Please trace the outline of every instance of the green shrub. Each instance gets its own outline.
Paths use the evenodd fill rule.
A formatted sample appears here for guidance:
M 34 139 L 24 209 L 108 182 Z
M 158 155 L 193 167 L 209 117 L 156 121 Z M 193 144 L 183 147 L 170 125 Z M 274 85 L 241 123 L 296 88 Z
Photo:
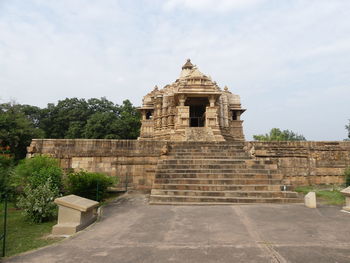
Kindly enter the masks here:
M 10 178 L 13 168 L 13 159 L 5 156 L 0 156 L 0 200 L 2 200 L 4 198 L 5 194 L 10 195 L 12 195 L 13 192 L 11 187 L 10 184 Z
M 98 173 L 92 173 L 84 171 L 77 172 L 68 174 L 66 181 L 66 187 L 69 192 L 76 195 L 90 199 L 97 200 L 98 201 L 102 200 L 106 193 L 108 187 L 113 185 L 113 183 L 116 183 L 113 178 L 104 174 Z
M 21 187 L 29 185 L 33 188 L 37 187 L 46 183 L 49 178 L 51 181 L 51 186 L 56 188 L 61 189 L 62 185 L 62 170 L 59 166 L 58 160 L 47 156 L 36 156 L 29 159 L 22 160 L 16 168 L 14 174 L 14 186 Z
M 350 167 L 348 168 L 344 171 L 345 178 L 345 181 L 346 187 L 350 186 Z
M 54 203 L 53 200 L 59 196 L 59 189 L 52 183 L 51 178 L 47 178 L 49 179 L 43 184 L 33 187 L 30 185 L 25 186 L 22 196 L 20 196 L 17 204 L 19 208 L 23 209 L 24 216 L 30 220 L 36 223 L 38 223 L 52 219 L 57 216 L 57 207 Z

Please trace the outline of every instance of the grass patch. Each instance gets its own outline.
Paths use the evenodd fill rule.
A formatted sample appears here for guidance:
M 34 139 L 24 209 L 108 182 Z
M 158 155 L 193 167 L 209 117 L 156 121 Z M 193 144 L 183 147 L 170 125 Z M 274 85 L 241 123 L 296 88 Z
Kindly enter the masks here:
M 45 246 L 56 242 L 64 238 L 56 238 L 48 237 L 49 234 L 51 234 L 52 226 L 58 222 L 56 220 L 48 222 L 40 223 L 33 223 L 29 221 L 23 216 L 22 211 L 14 207 L 13 203 L 8 203 L 8 207 L 6 247 L 6 257 L 15 255 L 24 252 Z M 124 193 L 122 192 L 112 193 L 107 193 L 106 198 L 103 202 L 100 202 L 100 205 L 106 204 L 122 194 Z M 0 234 L 2 234 L 3 228 L 3 222 L 4 212 L 3 207 L 4 205 L 2 201 L 0 204 Z M 2 249 L 2 241 L 0 244 Z
M 8 206 L 7 229 L 6 256 L 10 256 L 30 250 L 45 246 L 61 240 L 61 238 L 56 238 L 52 239 L 47 237 L 51 232 L 52 226 L 56 224 L 56 221 L 47 222 L 43 223 L 33 223 L 26 221 L 24 216 L 22 214 L 21 210 L 16 209 L 10 202 Z M 2 234 L 3 220 L 3 202 L 0 205 L 0 231 Z
M 320 186 L 300 186 L 295 189 L 295 191 L 301 193 L 306 194 L 309 192 L 315 192 L 317 197 L 322 201 L 327 204 L 334 205 L 341 205 L 345 204 L 345 197 L 339 191 L 343 188 L 332 187 L 326 186 L 328 187 Z

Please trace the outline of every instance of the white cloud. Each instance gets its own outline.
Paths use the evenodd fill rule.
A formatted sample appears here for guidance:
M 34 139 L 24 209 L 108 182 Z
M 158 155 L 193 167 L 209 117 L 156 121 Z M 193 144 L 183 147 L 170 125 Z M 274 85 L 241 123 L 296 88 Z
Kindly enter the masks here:
M 260 4 L 266 0 L 167 0 L 164 5 L 164 10 L 171 10 L 175 8 L 179 8 L 190 9 L 197 11 L 210 11 L 210 12 L 214 11 L 225 12 L 237 9 L 242 9 L 256 6 Z

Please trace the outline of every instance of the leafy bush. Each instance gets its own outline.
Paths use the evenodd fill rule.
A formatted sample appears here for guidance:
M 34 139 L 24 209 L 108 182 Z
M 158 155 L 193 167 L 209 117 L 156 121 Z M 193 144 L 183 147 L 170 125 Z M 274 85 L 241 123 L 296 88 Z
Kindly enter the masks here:
M 272 128 L 269 133 L 264 135 L 265 134 L 257 135 L 253 135 L 254 140 L 261 141 L 306 141 L 305 137 L 302 135 L 300 135 L 289 130 L 284 130 L 282 131 L 278 128 Z
M 101 200 L 105 195 L 107 191 L 107 188 L 115 183 L 115 180 L 111 177 L 104 174 L 98 173 L 92 173 L 84 171 L 77 172 L 68 174 L 66 182 L 66 187 L 69 192 L 76 195 L 90 199 L 96 200 L 97 199 Z
M 350 186 L 350 167 L 348 168 L 344 171 L 345 178 L 345 181 L 346 187 Z
M 2 200 L 4 198 L 5 194 L 11 195 L 12 191 L 10 184 L 10 178 L 13 167 L 13 159 L 8 157 L 2 156 L 0 156 L 0 200 Z
M 53 200 L 59 196 L 59 189 L 52 183 L 51 178 L 47 178 L 49 179 L 43 184 L 34 187 L 30 185 L 25 186 L 23 194 L 19 199 L 17 204 L 19 208 L 23 209 L 24 215 L 30 220 L 36 223 L 38 223 L 52 219 L 57 216 L 57 207 L 54 203 Z
M 47 156 L 36 156 L 29 159 L 22 160 L 15 170 L 14 181 L 14 185 L 17 187 L 21 187 L 29 185 L 33 188 L 37 187 L 46 183 L 49 178 L 51 181 L 51 186 L 55 188 L 61 189 L 62 184 L 61 180 L 62 176 L 62 170 L 59 166 L 58 160 Z

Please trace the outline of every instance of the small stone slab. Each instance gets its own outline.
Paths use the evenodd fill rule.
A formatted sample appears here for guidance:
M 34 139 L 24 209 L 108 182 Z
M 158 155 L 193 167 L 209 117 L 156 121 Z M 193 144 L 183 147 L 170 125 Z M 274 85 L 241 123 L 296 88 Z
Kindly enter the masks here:
M 345 196 L 350 196 L 350 186 L 346 188 L 341 191 L 341 193 Z
M 53 201 L 57 204 L 60 205 L 74 209 L 78 210 L 82 212 L 85 212 L 98 206 L 99 203 L 93 200 L 74 195 L 68 195 L 66 196 L 58 198 L 57 198 Z
M 59 206 L 58 221 L 57 225 L 53 226 L 52 230 L 52 234 L 58 236 L 68 236 L 73 234 L 83 229 L 95 221 L 97 217 L 96 212 L 96 208 L 99 203 L 95 201 L 74 195 L 70 195 L 58 198 L 54 202 Z
M 350 186 L 346 188 L 341 191 L 341 193 L 345 196 L 346 206 L 343 207 L 343 210 L 348 211 L 350 212 Z
M 317 207 L 316 198 L 316 193 L 314 192 L 310 192 L 305 196 L 304 200 L 305 202 L 305 206 L 309 208 L 315 208 Z

